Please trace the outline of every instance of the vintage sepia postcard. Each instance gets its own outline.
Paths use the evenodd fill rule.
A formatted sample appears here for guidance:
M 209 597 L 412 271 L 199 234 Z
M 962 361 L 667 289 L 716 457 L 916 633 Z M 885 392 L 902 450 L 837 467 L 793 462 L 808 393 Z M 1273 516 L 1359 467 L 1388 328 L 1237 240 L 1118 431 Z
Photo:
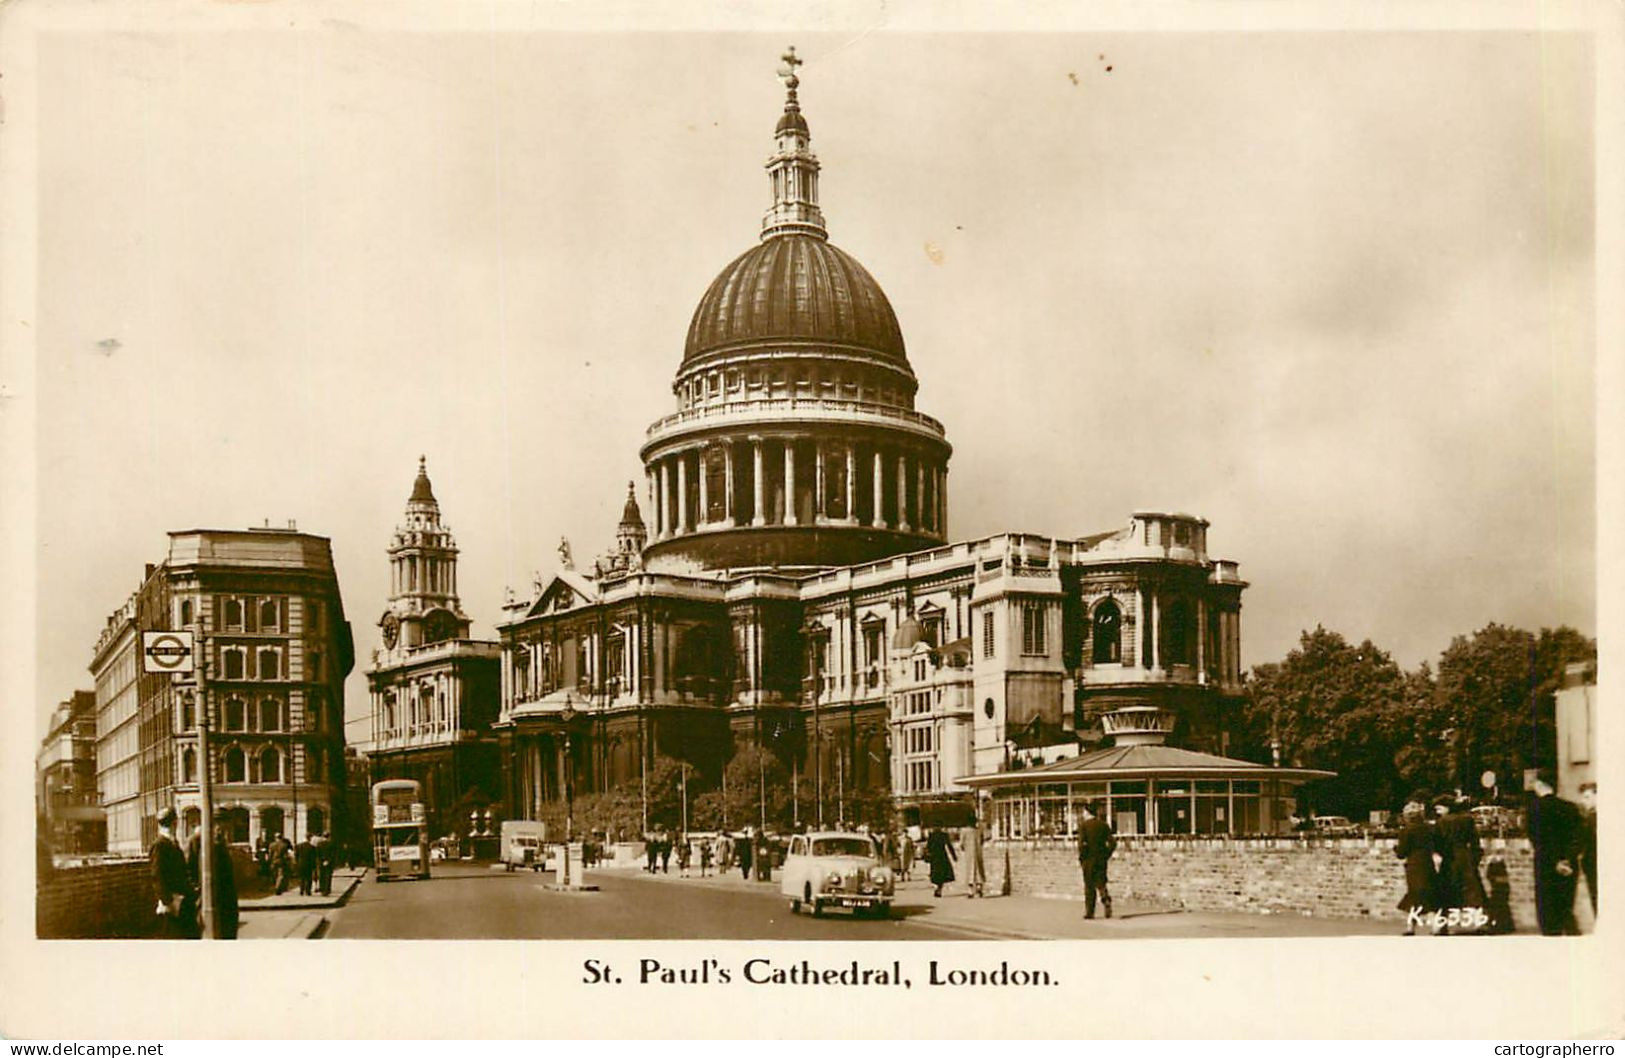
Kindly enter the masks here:
M 639 5 L 62 2 L 0 10 L 7 630 L 6 833 L 37 850 L 4 866 L 5 1035 L 30 1038 L 785 1036 L 1615 1037 L 1625 1028 L 1614 862 L 1618 587 L 1621 228 L 1621 17 L 1608 5 L 1216 6 Z

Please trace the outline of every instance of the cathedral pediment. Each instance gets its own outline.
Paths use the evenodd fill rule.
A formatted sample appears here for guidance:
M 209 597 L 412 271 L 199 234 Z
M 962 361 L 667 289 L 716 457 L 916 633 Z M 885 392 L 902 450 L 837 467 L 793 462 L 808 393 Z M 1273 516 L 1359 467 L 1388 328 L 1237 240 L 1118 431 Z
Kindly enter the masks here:
M 568 571 L 561 571 L 554 574 L 526 613 L 527 618 L 553 613 L 560 613 L 598 601 L 598 591 L 590 580 Z

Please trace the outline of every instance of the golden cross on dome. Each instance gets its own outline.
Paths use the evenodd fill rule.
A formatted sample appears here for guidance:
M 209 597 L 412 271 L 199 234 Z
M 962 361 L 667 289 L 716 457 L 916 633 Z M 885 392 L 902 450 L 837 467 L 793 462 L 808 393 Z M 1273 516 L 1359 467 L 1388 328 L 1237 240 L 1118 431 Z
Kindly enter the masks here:
M 785 54 L 781 56 L 781 60 L 784 64 L 780 72 L 780 76 L 790 81 L 797 81 L 796 68 L 805 62 L 796 56 L 794 45 L 790 45 Z

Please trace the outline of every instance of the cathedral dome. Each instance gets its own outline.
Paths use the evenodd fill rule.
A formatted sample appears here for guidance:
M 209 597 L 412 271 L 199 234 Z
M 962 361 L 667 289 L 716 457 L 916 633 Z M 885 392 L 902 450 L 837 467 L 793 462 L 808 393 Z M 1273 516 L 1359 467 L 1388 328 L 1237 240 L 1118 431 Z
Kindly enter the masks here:
M 693 316 L 685 343 L 684 366 L 715 352 L 724 352 L 764 342 L 810 343 L 847 348 L 877 354 L 900 364 L 907 364 L 902 334 L 890 303 L 876 281 L 856 259 L 814 234 L 782 233 L 766 239 L 728 264 L 706 290 Z

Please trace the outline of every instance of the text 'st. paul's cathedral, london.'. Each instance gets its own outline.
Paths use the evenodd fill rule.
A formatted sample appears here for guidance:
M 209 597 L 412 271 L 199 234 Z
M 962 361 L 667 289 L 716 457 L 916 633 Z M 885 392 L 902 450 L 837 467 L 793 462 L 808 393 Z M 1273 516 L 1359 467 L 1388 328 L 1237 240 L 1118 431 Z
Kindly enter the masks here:
M 831 243 L 819 200 L 820 167 L 800 105 L 793 49 L 767 171 L 773 195 L 757 243 L 725 266 L 698 301 L 673 383 L 676 410 L 649 426 L 641 447 L 644 487 L 630 489 L 613 549 L 588 567 L 560 547 L 561 568 L 505 607 L 500 632 L 500 709 L 482 742 L 495 744 L 503 810 L 515 818 L 545 818 L 567 797 L 638 788 L 660 757 L 685 762 L 710 787 L 739 749 L 759 746 L 823 793 L 799 812 L 804 823 L 855 821 L 847 806 L 864 792 L 917 822 L 920 806 L 974 801 L 975 778 L 1072 768 L 1113 747 L 1162 752 L 1163 760 L 1223 777 L 1226 726 L 1240 683 L 1240 593 L 1236 564 L 1207 556 L 1207 521 L 1185 514 L 1139 511 L 1114 530 L 1058 539 L 1015 532 L 959 542 L 949 536 L 951 447 L 943 424 L 915 406 L 918 379 L 895 314 L 881 286 L 857 260 Z M 430 563 L 427 590 L 396 584 L 390 627 L 452 621 L 432 663 L 448 674 L 464 653 L 478 665 L 486 645 L 459 640 L 468 625 Z M 374 732 L 383 745 L 410 747 L 415 716 L 441 723 L 447 712 L 416 712 L 410 695 L 393 698 L 392 728 Z M 1117 811 L 1116 823 L 1143 831 L 1155 827 L 1143 807 L 1134 821 Z M 427 673 L 413 685 L 433 703 L 440 687 Z M 387 688 L 375 677 L 375 714 Z

